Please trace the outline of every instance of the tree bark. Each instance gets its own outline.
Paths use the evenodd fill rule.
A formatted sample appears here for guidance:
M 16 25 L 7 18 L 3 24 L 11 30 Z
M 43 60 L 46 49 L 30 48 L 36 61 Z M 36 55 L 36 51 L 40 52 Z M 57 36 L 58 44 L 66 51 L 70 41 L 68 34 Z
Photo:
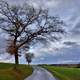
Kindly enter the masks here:
M 18 48 L 16 44 L 17 40 L 17 36 L 16 35 L 14 40 L 14 44 L 15 52 L 14 50 L 15 61 L 15 65 L 18 65 L 19 63 L 18 52 Z M 17 33 L 15 34 L 17 35 Z
M 15 54 L 15 64 L 18 65 L 19 63 L 18 54 L 18 50 Z

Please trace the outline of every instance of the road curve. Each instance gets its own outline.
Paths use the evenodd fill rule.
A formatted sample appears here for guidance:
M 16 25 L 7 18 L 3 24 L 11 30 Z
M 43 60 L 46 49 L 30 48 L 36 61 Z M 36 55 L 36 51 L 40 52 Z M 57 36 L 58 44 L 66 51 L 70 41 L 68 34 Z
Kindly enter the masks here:
M 56 78 L 52 76 L 52 74 L 43 68 L 39 67 L 34 67 L 34 70 L 32 75 L 25 79 L 23 80 L 56 80 Z

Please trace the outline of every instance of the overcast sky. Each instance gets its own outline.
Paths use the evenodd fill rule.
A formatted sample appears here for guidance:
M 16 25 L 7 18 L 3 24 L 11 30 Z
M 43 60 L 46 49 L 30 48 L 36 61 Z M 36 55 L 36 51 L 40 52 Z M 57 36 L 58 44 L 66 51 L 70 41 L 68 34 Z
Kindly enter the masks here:
M 51 15 L 55 15 L 60 16 L 61 19 L 63 19 L 67 26 L 68 31 L 69 35 L 68 33 L 61 41 L 55 43 L 51 41 L 50 42 L 49 46 L 45 47 L 43 47 L 45 46 L 38 43 L 39 44 L 37 44 L 32 47 L 31 46 L 30 52 L 34 52 L 35 53 L 35 57 L 33 61 L 33 63 L 76 63 L 80 62 L 80 0 L 41 0 L 43 1 L 39 0 L 5 0 L 8 1 L 11 5 L 14 4 L 21 4 L 21 6 L 24 2 L 25 1 L 30 1 L 27 3 L 32 4 L 36 7 L 41 6 L 45 8 L 49 8 L 50 10 Z M 2 48 L 5 48 L 1 45 L 5 45 L 4 39 L 7 38 L 6 34 L 3 34 L 1 30 L 0 31 L 0 51 L 1 51 L 0 53 L 2 53 L 2 50 L 4 53 L 4 49 Z M 23 55 L 20 60 L 21 63 L 25 63 L 25 60 L 23 59 Z M 14 61 L 13 57 L 12 59 L 8 60 L 8 62 L 10 62 Z M 6 61 L 1 57 L 0 57 L 1 61 Z M 40 46 L 38 48 L 38 45 L 42 45 Z

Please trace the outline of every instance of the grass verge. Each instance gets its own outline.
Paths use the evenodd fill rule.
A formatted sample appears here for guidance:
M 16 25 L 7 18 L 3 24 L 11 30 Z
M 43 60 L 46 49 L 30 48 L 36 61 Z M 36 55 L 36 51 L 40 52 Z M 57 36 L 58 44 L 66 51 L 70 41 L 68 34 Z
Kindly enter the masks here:
M 17 66 L 17 69 L 14 68 L 14 64 L 4 63 L 0 63 L 0 80 L 24 80 L 24 78 L 29 77 L 27 76 L 31 75 L 33 70 L 31 66 L 23 65 L 21 65 L 21 64 Z
M 68 68 L 62 67 L 48 66 L 42 66 L 48 70 L 56 77 L 60 80 L 80 80 L 80 68 Z

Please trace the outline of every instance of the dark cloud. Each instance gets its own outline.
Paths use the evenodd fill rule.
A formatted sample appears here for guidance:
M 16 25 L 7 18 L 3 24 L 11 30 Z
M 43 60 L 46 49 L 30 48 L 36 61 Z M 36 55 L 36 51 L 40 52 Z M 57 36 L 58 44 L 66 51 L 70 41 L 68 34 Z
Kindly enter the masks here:
M 12 5 L 13 4 L 19 5 L 20 3 L 20 5 L 24 3 L 26 0 L 3 0 L 6 1 L 10 4 Z
M 65 44 L 67 46 L 76 46 L 77 44 L 77 42 L 74 42 L 69 41 L 62 43 Z

